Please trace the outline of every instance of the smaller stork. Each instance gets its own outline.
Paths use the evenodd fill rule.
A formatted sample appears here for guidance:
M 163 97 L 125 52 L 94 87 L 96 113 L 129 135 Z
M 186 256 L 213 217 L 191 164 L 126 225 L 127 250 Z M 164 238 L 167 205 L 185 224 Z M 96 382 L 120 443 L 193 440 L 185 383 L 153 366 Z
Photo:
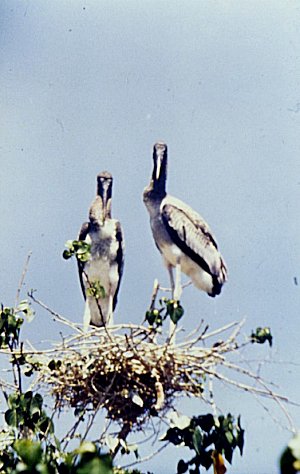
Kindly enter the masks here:
M 92 246 L 90 250 L 91 256 L 87 262 L 82 262 L 78 260 L 78 266 L 80 282 L 85 302 L 85 306 L 83 322 L 84 331 L 87 331 L 89 324 L 100 327 L 113 324 L 113 312 L 116 306 L 118 293 L 122 276 L 124 261 L 124 243 L 123 234 L 120 222 L 111 218 L 111 210 L 112 188 L 113 179 L 111 174 L 107 172 L 102 172 L 97 177 L 97 194 L 90 207 L 89 214 L 89 222 L 85 222 L 81 228 L 78 239 L 87 242 Z M 93 290 L 98 289 L 98 294 L 93 294 Z
M 220 294 L 223 283 L 227 280 L 227 271 L 225 263 L 218 249 L 216 240 L 207 224 L 200 215 L 182 201 L 171 196 L 166 193 L 167 162 L 167 147 L 165 143 L 159 142 L 154 145 L 153 154 L 154 165 L 151 180 L 149 186 L 145 188 L 143 195 L 144 202 L 150 215 L 150 223 L 155 243 L 162 256 L 170 275 L 173 299 L 179 302 L 182 290 L 181 283 L 181 271 L 190 277 L 193 283 L 197 288 L 206 292 L 209 296 L 213 297 Z M 172 274 L 175 267 L 175 282 Z

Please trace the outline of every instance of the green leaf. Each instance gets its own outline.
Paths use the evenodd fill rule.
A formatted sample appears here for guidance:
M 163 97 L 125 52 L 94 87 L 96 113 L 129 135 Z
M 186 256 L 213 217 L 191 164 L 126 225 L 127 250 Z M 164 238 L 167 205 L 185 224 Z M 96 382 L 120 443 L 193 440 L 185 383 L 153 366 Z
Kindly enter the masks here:
M 161 313 L 163 310 L 164 309 L 157 310 L 159 309 L 153 309 L 146 312 L 146 319 L 151 326 L 155 325 L 157 328 L 162 326 L 163 320 L 161 314 Z
M 168 441 L 177 446 L 183 443 L 182 432 L 180 429 L 176 428 L 169 428 L 166 433 L 161 439 L 161 441 Z
M 228 431 L 225 434 L 226 439 L 229 445 L 231 446 L 233 445 L 235 440 L 232 432 Z
M 8 425 L 13 427 L 17 427 L 17 414 L 16 409 L 8 409 L 5 413 L 5 420 Z
M 73 253 L 67 250 L 64 250 L 62 256 L 63 258 L 67 260 L 68 259 L 70 259 L 72 257 Z
M 280 470 L 281 474 L 296 474 L 297 471 L 294 468 L 294 464 L 296 460 L 289 447 L 287 447 L 282 454 L 280 458 Z
M 182 459 L 178 462 L 177 469 L 177 474 L 185 474 L 183 473 L 187 472 L 188 468 L 188 463 L 184 462 Z
M 73 243 L 77 241 L 69 240 L 67 240 L 65 244 L 66 247 L 71 250 L 72 249 L 74 248 Z
M 233 453 L 233 449 L 231 446 L 230 448 L 226 448 L 224 451 L 224 454 L 227 461 L 231 464 L 232 462 Z
M 76 474 L 113 474 L 113 470 L 110 462 L 108 462 L 104 459 L 101 459 L 101 458 L 97 456 L 90 460 L 91 461 L 84 462 L 82 466 L 78 466 L 76 470 L 75 471 Z
M 183 308 L 178 301 L 170 300 L 167 303 L 167 314 L 169 314 L 170 318 L 174 324 L 177 324 L 179 320 L 180 320 L 184 313 L 184 309 Z
M 193 444 L 196 452 L 199 456 L 201 453 L 201 451 L 203 438 L 201 430 L 198 425 L 196 427 L 193 433 Z
M 38 393 L 36 393 L 33 398 L 32 404 L 35 404 L 33 405 L 39 407 L 39 409 L 42 409 L 43 401 L 43 397 Z
M 41 433 L 46 434 L 50 434 L 54 433 L 54 426 L 52 420 L 44 414 L 43 414 L 41 418 L 39 419 L 37 427 L 40 431 Z
M 92 245 L 85 241 L 72 240 L 74 241 L 68 240 L 65 245 L 67 248 L 67 250 L 64 250 L 62 255 L 64 259 L 68 259 L 74 256 L 75 255 L 77 259 L 78 260 L 82 262 L 86 262 L 90 259 L 91 253 L 90 255 L 91 246 Z
M 13 393 L 9 395 L 8 400 L 8 407 L 11 408 L 15 408 L 19 403 L 19 395 L 17 393 Z
M 236 443 L 238 448 L 239 448 L 241 456 L 243 454 L 244 440 L 244 435 L 245 431 L 246 430 L 242 429 L 240 422 L 240 415 L 237 420 L 237 430 Z
M 253 330 L 250 337 L 251 342 L 254 343 L 263 344 L 267 341 L 271 348 L 273 339 L 270 328 L 268 327 L 258 327 L 255 332 Z
M 202 415 L 197 417 L 196 419 L 196 423 L 199 424 L 200 428 L 207 433 L 209 433 L 214 426 L 215 425 L 215 421 L 213 415 L 209 414 L 205 415 Z
M 33 392 L 31 391 L 27 391 L 26 393 L 21 395 L 21 399 L 22 401 L 24 400 L 26 402 L 30 401 L 30 403 L 33 397 Z
M 86 442 L 81 443 L 80 446 L 74 451 L 78 454 L 90 453 L 94 453 L 98 450 L 97 449 L 94 443 L 86 441 Z
M 25 464 L 32 470 L 41 460 L 43 451 L 40 443 L 27 439 L 22 439 L 24 440 L 19 440 L 14 443 L 14 447 L 17 453 Z
M 88 296 L 91 296 L 97 299 L 100 299 L 105 298 L 106 295 L 104 287 L 101 284 L 99 280 L 92 282 L 90 282 L 89 288 L 87 288 L 86 292 Z

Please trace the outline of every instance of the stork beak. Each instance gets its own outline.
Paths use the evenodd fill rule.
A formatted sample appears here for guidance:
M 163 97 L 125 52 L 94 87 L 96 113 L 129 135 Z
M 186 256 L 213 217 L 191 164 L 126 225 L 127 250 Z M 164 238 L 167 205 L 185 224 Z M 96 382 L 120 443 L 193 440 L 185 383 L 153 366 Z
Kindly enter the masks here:
M 161 167 L 162 161 L 162 156 L 160 155 L 157 156 L 156 167 L 156 180 L 158 180 L 160 176 Z
M 107 216 L 108 210 L 108 203 L 107 188 L 105 187 L 103 191 L 102 200 L 102 206 L 101 221 L 101 225 L 104 225 L 105 220 Z
M 163 159 L 165 154 L 166 148 L 165 144 L 161 143 L 157 143 L 155 146 L 156 158 L 156 179 L 157 181 L 160 177 Z

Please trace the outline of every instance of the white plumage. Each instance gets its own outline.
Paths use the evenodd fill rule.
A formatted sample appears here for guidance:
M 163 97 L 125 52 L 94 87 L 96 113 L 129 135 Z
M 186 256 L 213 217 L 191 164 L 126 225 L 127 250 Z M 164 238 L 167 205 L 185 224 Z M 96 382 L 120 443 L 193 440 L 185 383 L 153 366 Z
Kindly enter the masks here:
M 195 286 L 213 297 L 219 294 L 224 283 L 227 279 L 227 268 L 218 248 L 216 241 L 208 225 L 200 215 L 182 201 L 167 194 L 166 189 L 167 161 L 167 146 L 163 143 L 157 143 L 154 147 L 153 154 L 154 166 L 150 185 L 144 190 L 143 199 L 150 215 L 150 222 L 153 235 L 156 244 L 163 257 L 164 262 L 169 271 L 174 299 L 179 301 L 181 293 L 180 275 L 181 271 L 190 277 Z M 176 278 L 174 282 L 173 269 L 176 268 Z
M 91 245 L 90 252 L 92 257 L 86 262 L 78 261 L 80 281 L 85 300 L 84 321 L 84 328 L 86 331 L 90 323 L 96 326 L 113 325 L 113 312 L 117 303 L 117 297 L 120 285 L 123 270 L 124 258 L 124 245 L 122 228 L 119 221 L 111 218 L 111 206 L 112 178 L 109 173 L 105 172 L 100 174 L 97 178 L 98 185 L 97 190 L 98 194 L 91 205 L 89 215 L 89 222 L 83 224 L 79 234 L 79 240 L 83 240 Z

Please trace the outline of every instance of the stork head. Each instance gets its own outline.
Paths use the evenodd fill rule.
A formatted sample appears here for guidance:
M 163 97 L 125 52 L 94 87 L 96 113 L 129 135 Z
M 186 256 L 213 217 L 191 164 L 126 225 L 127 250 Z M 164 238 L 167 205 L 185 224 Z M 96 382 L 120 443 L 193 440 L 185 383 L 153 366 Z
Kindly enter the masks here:
M 153 169 L 152 178 L 153 182 L 164 182 L 164 184 L 166 180 L 167 168 L 167 145 L 163 142 L 158 142 L 154 145 L 153 150 L 153 159 L 154 165 Z
M 90 222 L 102 226 L 107 218 L 111 218 L 111 208 L 112 190 L 112 186 L 113 180 L 112 175 L 108 172 L 104 171 L 97 176 L 97 195 L 91 206 L 90 211 Z
M 161 200 L 166 194 L 166 187 L 167 165 L 167 145 L 162 142 L 157 142 L 153 148 L 153 168 L 152 177 L 149 186 L 146 187 L 144 191 L 143 197 L 145 204 L 149 199 L 151 200 L 155 199 Z

